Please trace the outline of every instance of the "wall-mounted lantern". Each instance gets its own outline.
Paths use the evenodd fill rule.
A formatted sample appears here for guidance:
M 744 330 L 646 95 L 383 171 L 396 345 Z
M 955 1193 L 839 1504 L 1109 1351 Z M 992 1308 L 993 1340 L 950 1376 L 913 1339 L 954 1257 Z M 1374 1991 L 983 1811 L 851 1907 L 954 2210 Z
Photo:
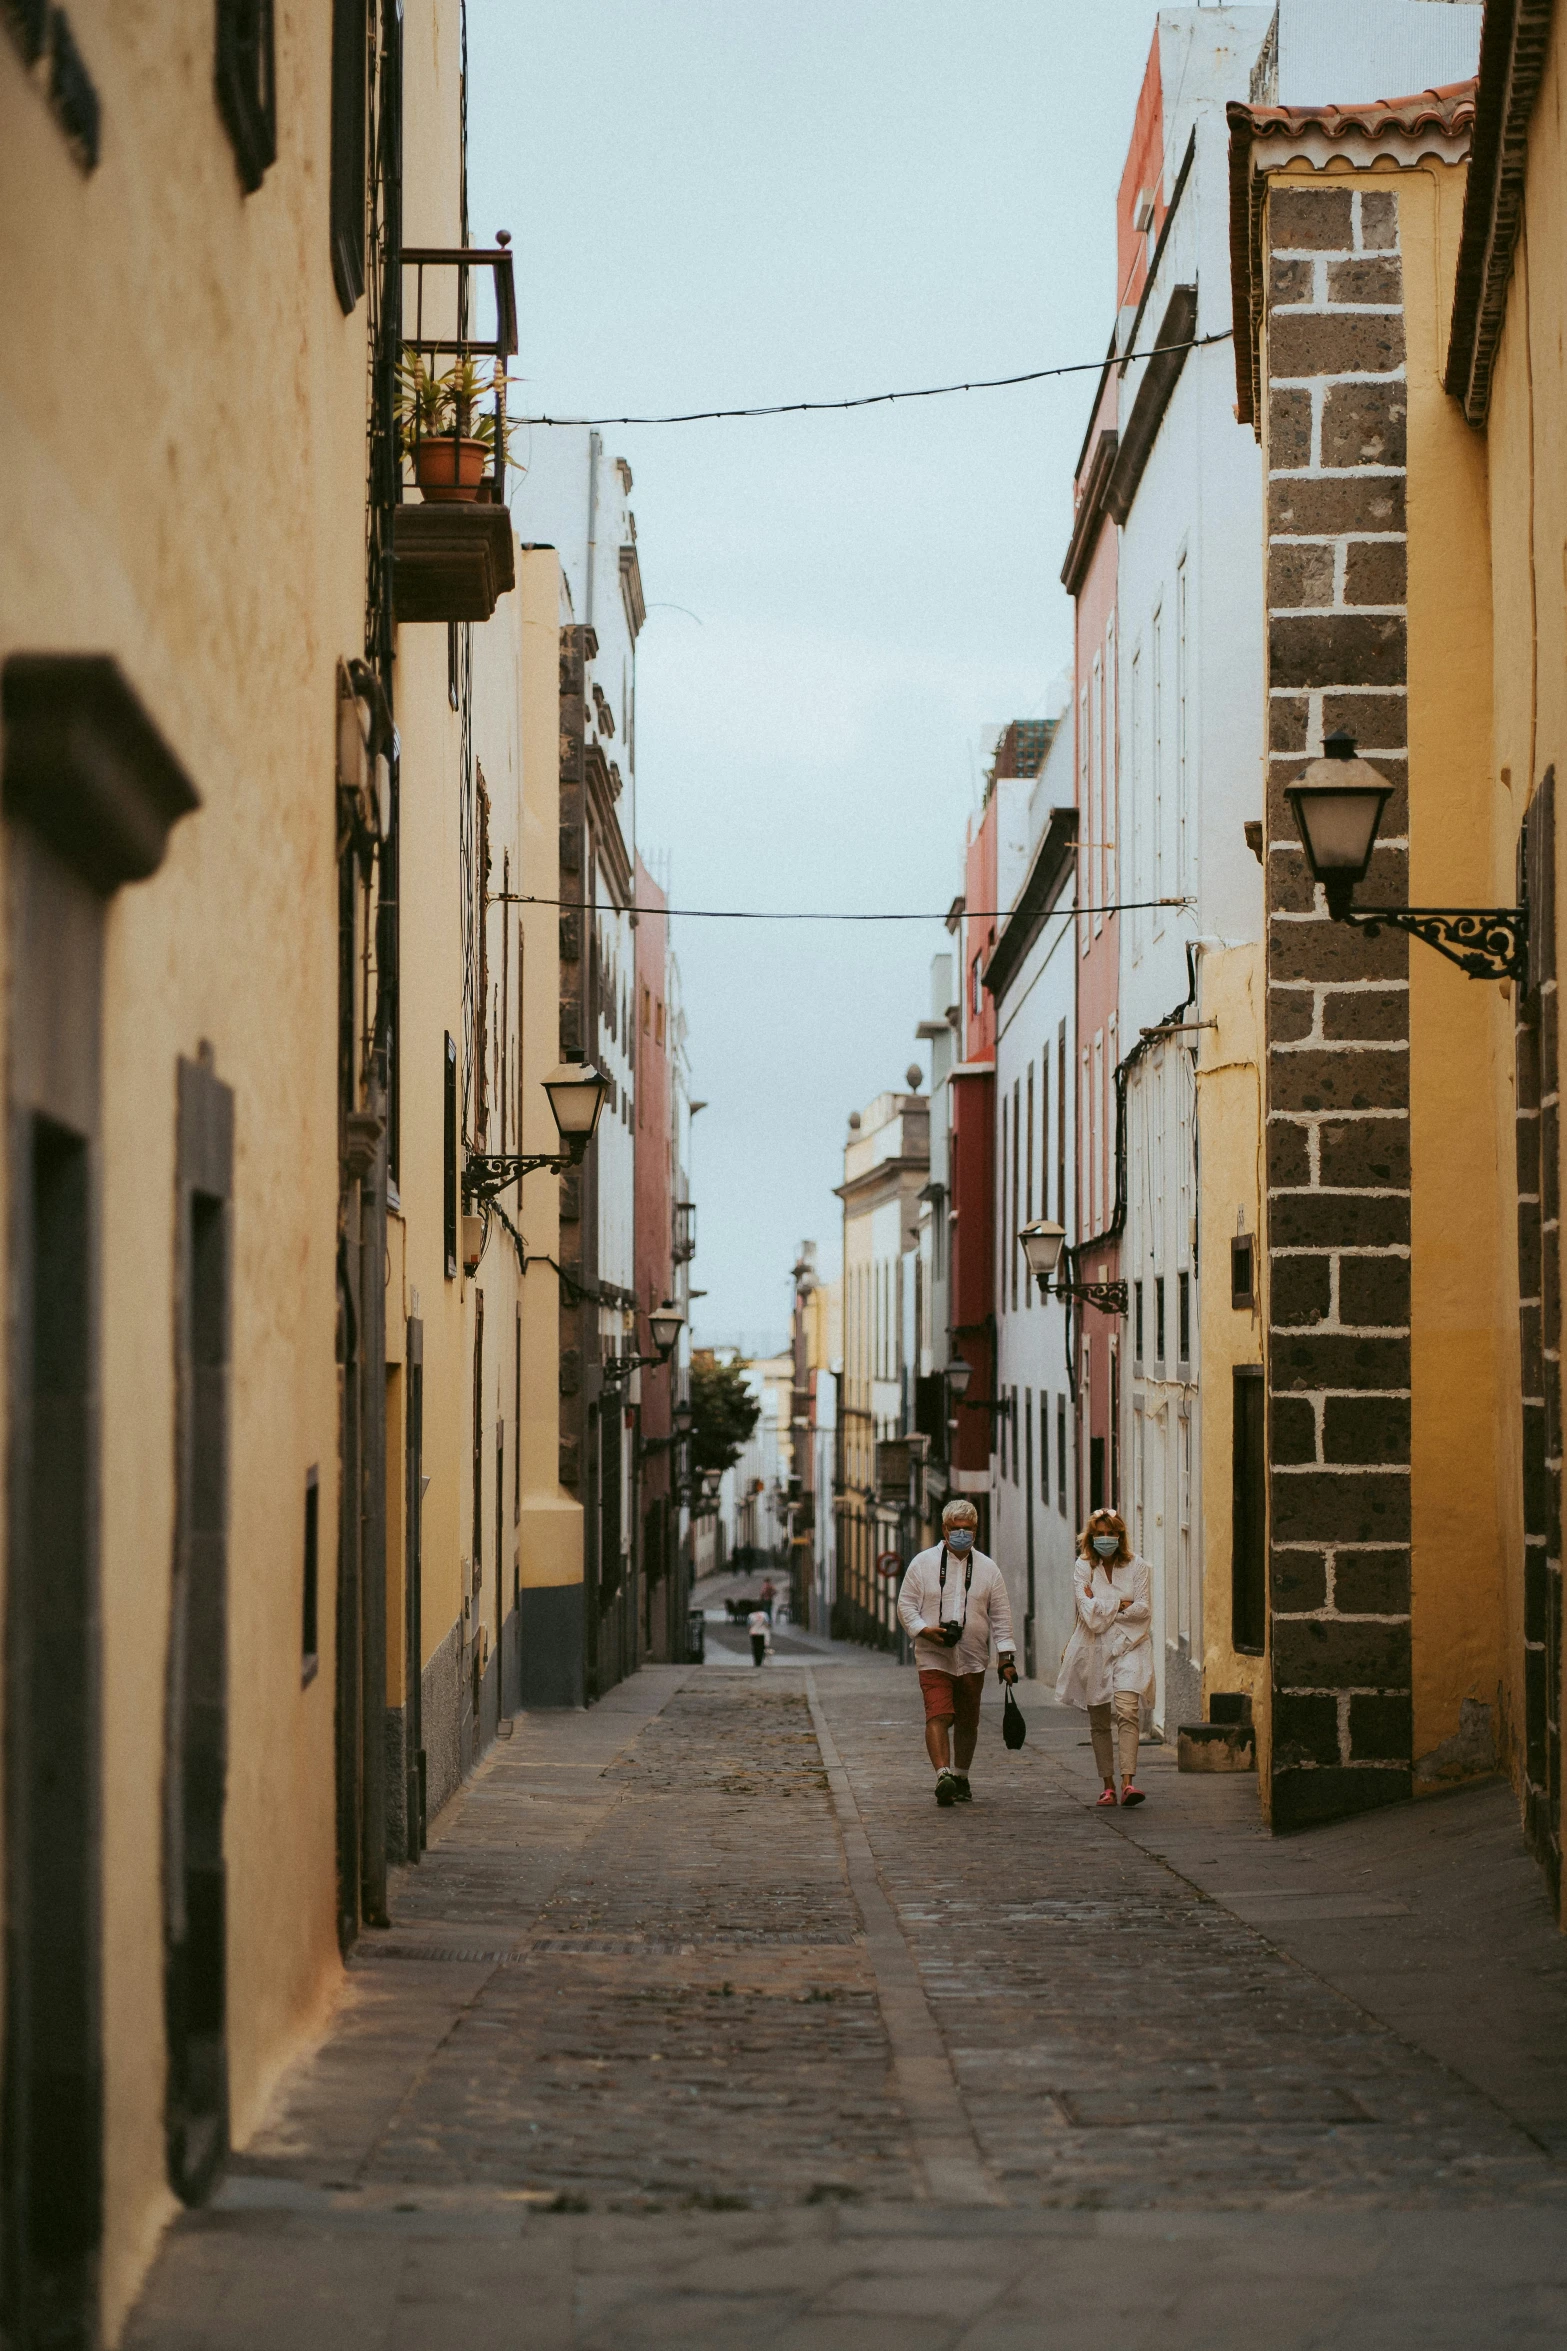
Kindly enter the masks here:
M 560 1174 L 582 1162 L 611 1090 L 611 1081 L 590 1062 L 566 1062 L 543 1081 L 563 1149 L 553 1154 L 468 1154 L 464 1170 L 464 1193 L 470 1201 L 490 1201 L 522 1176 L 544 1168 Z
M 1376 935 L 1384 925 L 1424 940 L 1472 977 L 1527 981 L 1527 908 L 1354 908 L 1352 892 L 1368 871 L 1381 819 L 1393 789 L 1355 750 L 1355 738 L 1342 731 L 1327 736 L 1323 753 L 1286 792 L 1313 879 L 1322 885 L 1330 917 Z
M 1090 1283 L 1058 1282 L 1052 1280 L 1061 1259 L 1065 1241 L 1064 1227 L 1050 1219 L 1038 1219 L 1021 1229 L 1018 1235 L 1030 1273 L 1035 1277 L 1042 1300 L 1051 1297 L 1091 1306 L 1108 1314 L 1124 1316 L 1128 1309 L 1128 1286 L 1124 1279 Z

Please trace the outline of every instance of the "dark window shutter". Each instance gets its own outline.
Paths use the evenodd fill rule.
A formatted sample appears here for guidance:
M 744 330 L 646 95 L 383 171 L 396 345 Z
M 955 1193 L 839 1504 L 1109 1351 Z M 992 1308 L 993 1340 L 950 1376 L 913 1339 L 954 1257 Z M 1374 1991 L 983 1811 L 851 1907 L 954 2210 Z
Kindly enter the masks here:
M 365 291 L 367 1 L 333 0 L 331 115 L 330 220 L 331 263 L 338 299 L 345 314 L 352 312 Z
M 216 89 L 220 110 L 233 146 L 242 186 L 247 194 L 256 192 L 276 155 L 276 105 L 273 0 L 216 0 Z

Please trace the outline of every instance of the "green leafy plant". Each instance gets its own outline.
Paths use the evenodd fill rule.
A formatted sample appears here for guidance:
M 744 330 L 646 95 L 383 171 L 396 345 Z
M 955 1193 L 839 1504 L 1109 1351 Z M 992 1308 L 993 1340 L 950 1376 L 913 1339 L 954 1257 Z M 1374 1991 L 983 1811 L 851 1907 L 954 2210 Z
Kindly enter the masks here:
M 690 1398 L 693 1410 L 693 1463 L 697 1473 L 711 1469 L 723 1471 L 732 1466 L 760 1418 L 760 1403 L 746 1384 L 743 1368 L 737 1364 L 723 1364 L 698 1356 L 691 1365 Z
M 497 419 L 493 409 L 482 411 L 479 404 L 493 393 L 493 386 L 470 355 L 461 355 L 444 373 L 433 370 L 418 351 L 409 352 L 401 362 L 398 419 L 406 442 L 416 442 L 454 436 L 475 441 L 493 453 L 496 445 Z M 501 425 L 501 455 L 509 460 L 509 428 Z

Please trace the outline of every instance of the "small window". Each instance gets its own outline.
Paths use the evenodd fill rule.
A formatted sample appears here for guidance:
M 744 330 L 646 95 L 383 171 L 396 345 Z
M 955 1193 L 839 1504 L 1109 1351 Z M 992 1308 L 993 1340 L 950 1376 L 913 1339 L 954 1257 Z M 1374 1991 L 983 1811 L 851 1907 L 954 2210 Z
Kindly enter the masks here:
M 1178 1360 L 1184 1364 L 1189 1363 L 1191 1354 L 1190 1335 L 1190 1298 L 1191 1278 L 1188 1272 L 1182 1271 L 1177 1274 L 1178 1344 Z
M 1165 1277 L 1160 1276 L 1155 1279 L 1154 1286 L 1155 1308 L 1155 1360 L 1163 1365 L 1166 1354 L 1166 1290 Z
M 644 1035 L 651 1033 L 652 1003 L 650 990 L 644 985 L 641 989 L 641 1028 Z
M 1014 1387 L 1011 1393 L 1010 1404 L 1011 1430 L 1011 1474 L 1014 1485 L 1019 1484 L 1019 1419 L 1018 1390 Z
M 307 1686 L 315 1677 L 319 1663 L 318 1611 L 319 1607 L 319 1467 L 313 1464 L 306 1473 L 303 1571 L 302 1650 L 302 1684 Z
M 1237 1310 L 1251 1310 L 1256 1304 L 1255 1280 L 1254 1237 L 1249 1234 L 1239 1234 L 1231 1238 L 1231 1307 Z
M 1048 1506 L 1050 1499 L 1050 1451 L 1049 1406 L 1048 1396 L 1042 1391 L 1040 1398 L 1039 1424 L 1040 1472 L 1040 1500 Z
M 1058 1397 L 1056 1419 L 1057 1441 L 1056 1447 L 1057 1461 L 1057 1502 L 1058 1512 L 1063 1518 L 1067 1516 L 1068 1507 L 1066 1461 L 1066 1406 L 1064 1397 Z
M 1139 1279 L 1133 1282 L 1134 1357 L 1137 1364 L 1141 1364 L 1144 1354 L 1144 1283 Z
M 973 959 L 971 970 L 971 1013 L 977 1019 L 982 1012 L 983 994 L 980 956 Z
M 656 1005 L 655 1022 L 655 1037 L 658 1045 L 663 1046 L 665 1039 L 665 1008 L 663 1000 L 658 1000 Z

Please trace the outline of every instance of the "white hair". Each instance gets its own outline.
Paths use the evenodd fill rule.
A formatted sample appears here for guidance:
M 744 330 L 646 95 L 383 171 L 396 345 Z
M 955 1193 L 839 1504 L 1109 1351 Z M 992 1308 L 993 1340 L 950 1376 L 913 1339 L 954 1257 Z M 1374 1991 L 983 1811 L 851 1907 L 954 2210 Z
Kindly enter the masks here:
M 961 1522 L 972 1522 L 977 1528 L 978 1514 L 976 1506 L 970 1501 L 962 1497 L 954 1497 L 947 1502 L 943 1510 L 942 1521 L 944 1527 Z

